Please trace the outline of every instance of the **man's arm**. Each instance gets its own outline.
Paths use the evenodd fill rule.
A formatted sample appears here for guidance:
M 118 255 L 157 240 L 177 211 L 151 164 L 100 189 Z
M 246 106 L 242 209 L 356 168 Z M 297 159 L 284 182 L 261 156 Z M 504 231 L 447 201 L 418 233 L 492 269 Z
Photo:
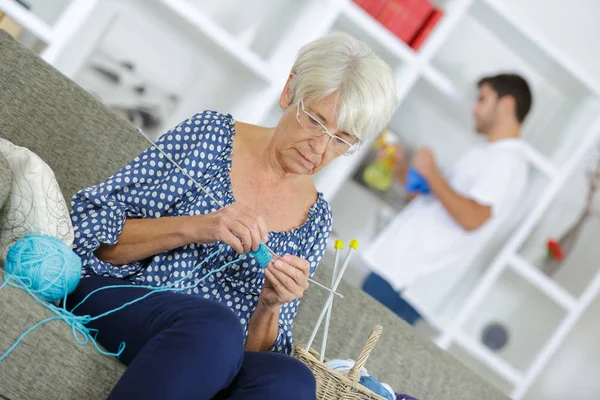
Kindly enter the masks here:
M 481 204 L 472 199 L 464 197 L 458 193 L 450 186 L 436 166 L 433 154 L 431 150 L 426 148 L 421 150 L 415 157 L 413 162 L 416 169 L 426 180 L 433 194 L 437 197 L 448 212 L 458 224 L 467 231 L 472 231 L 477 229 L 485 223 L 491 216 L 492 211 L 491 206 Z

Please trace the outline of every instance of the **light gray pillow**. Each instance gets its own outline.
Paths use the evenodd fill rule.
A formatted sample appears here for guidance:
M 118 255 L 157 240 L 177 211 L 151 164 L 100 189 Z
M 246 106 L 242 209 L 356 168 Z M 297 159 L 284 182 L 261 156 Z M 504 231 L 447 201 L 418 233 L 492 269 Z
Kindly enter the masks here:
M 7 160 L 5 156 L 0 152 L 0 209 L 1 209 L 9 195 L 11 188 L 12 174 L 11 169 Z

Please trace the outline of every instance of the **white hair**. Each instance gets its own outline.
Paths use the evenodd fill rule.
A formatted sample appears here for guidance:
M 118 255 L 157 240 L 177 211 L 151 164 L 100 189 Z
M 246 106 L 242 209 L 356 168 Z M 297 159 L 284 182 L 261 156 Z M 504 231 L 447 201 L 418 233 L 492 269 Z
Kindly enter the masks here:
M 305 101 L 320 101 L 333 94 L 337 95 L 336 107 L 338 129 L 354 135 L 364 141 L 380 133 L 388 123 L 397 104 L 395 81 L 391 67 L 374 53 L 369 46 L 345 33 L 332 33 L 307 44 L 301 48 L 291 71 L 296 74 L 291 82 L 292 102 Z

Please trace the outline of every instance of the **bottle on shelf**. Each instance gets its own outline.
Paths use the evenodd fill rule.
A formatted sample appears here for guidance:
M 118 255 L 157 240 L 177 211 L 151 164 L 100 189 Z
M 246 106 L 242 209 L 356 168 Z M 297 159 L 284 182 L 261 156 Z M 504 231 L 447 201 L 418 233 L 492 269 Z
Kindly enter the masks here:
M 387 191 L 392 185 L 395 178 L 395 168 L 396 146 L 389 142 L 388 135 L 390 135 L 389 131 L 384 131 L 380 137 L 376 141 L 374 147 L 379 150 L 380 154 L 375 161 L 365 168 L 363 175 L 364 182 L 370 187 L 379 191 Z

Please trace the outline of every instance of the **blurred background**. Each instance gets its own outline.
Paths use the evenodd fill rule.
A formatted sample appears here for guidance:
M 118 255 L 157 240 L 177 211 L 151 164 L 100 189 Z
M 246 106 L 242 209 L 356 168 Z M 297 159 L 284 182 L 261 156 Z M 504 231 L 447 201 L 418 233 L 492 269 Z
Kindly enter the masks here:
M 67 76 L 155 138 L 184 119 L 206 108 L 232 114 L 239 121 L 275 126 L 281 113 L 277 101 L 297 52 L 302 45 L 328 32 L 345 31 L 371 46 L 394 70 L 400 102 L 386 131 L 392 141 L 402 143 L 410 154 L 423 146 L 432 146 L 442 169 L 446 169 L 480 140 L 475 134 L 471 109 L 476 99 L 478 78 L 509 70 L 523 75 L 533 88 L 534 106 L 524 126 L 533 175 L 526 197 L 515 214 L 512 228 L 489 238 L 464 270 L 423 284 L 425 289 L 437 292 L 438 303 L 430 305 L 434 312 L 417 329 L 514 399 L 543 400 L 563 399 L 590 400 L 600 399 L 600 342 L 595 338 L 600 326 L 600 276 L 598 272 L 599 249 L 594 243 L 600 235 L 600 199 L 594 196 L 600 173 L 598 137 L 600 133 L 600 2 L 593 0 L 341 0 L 0 0 L 0 26 Z M 364 181 L 362 171 L 375 160 L 375 143 L 367 143 L 356 156 L 339 158 L 314 179 L 332 206 L 335 219 L 332 239 L 358 239 L 363 249 L 408 202 L 402 187 L 396 184 L 385 190 L 376 190 Z M 359 286 L 367 271 L 357 256 L 344 279 Z M 502 346 L 492 346 L 483 338 L 493 326 L 506 334 Z M 451 324 L 460 314 L 466 322 L 456 328 Z M 322 262 L 325 267 L 331 264 L 332 247 Z M 559 255 L 549 247 L 549 242 L 560 249 Z

